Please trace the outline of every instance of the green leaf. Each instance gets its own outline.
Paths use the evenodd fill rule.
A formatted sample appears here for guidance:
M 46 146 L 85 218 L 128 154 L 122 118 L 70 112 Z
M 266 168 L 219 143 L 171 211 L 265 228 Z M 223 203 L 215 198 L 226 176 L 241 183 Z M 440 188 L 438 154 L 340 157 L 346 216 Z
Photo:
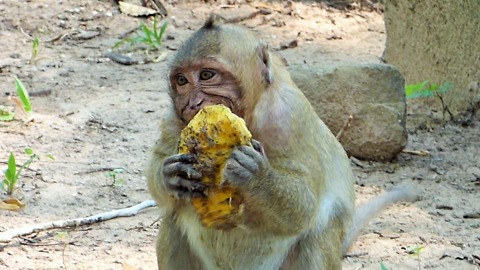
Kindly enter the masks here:
M 32 44 L 32 57 L 34 58 L 38 56 L 39 48 L 39 41 L 38 37 L 35 37 Z
M 111 171 L 113 171 L 117 173 L 123 173 L 125 170 L 122 168 L 116 168 Z
M 54 237 L 56 239 L 63 240 L 61 239 L 66 239 L 68 236 L 68 232 L 66 231 L 57 231 L 59 232 L 55 232 Z
M 10 121 L 14 119 L 14 113 L 9 111 L 4 108 L 6 107 L 0 106 L 0 121 Z
M 146 42 L 146 41 L 145 37 L 139 36 L 129 39 L 129 42 L 133 45 L 137 44 L 138 43 Z
M 405 88 L 406 97 L 409 99 L 421 97 L 429 97 L 447 92 L 448 91 L 453 87 L 452 83 L 448 82 L 443 83 L 445 84 L 439 85 L 435 83 L 431 83 L 428 81 L 424 81 L 424 82 L 417 84 L 406 85 Z
M 45 156 L 51 160 L 55 160 L 55 159 L 52 155 L 49 154 Z
M 405 90 L 406 96 L 408 99 L 421 97 L 432 96 L 433 94 L 434 93 L 430 93 L 426 87 L 429 82 L 430 81 L 423 81 L 423 82 L 416 84 L 405 85 Z
M 15 78 L 14 76 L 17 93 L 22 103 L 23 107 L 27 113 L 31 113 L 32 110 L 31 105 L 30 99 L 27 91 L 22 82 L 16 77 Z
M 381 262 L 380 267 L 381 270 L 388 270 L 388 268 L 383 264 L 385 263 Z
M 8 181 L 8 182 L 12 183 L 16 182 L 16 161 L 13 153 L 10 153 L 10 155 L 7 163 L 8 165 L 8 167 L 5 173 L 5 176 Z M 10 184 L 9 185 L 10 187 Z
M 113 49 L 114 47 L 114 49 L 119 47 L 125 43 L 128 42 L 128 39 L 125 39 L 121 40 L 114 44 Z
M 34 154 L 33 150 L 29 147 L 26 147 L 25 150 L 25 154 L 29 155 L 29 156 Z
M 443 85 L 439 86 L 437 92 L 439 93 L 443 93 L 447 92 L 453 88 L 453 84 L 450 82 L 445 82 Z
M 422 246 L 414 245 L 416 246 L 410 246 L 407 250 L 410 254 L 416 256 L 420 256 L 420 254 L 425 248 Z
M 38 37 L 35 37 L 32 44 L 32 49 L 34 50 L 38 50 L 39 45 L 39 41 Z

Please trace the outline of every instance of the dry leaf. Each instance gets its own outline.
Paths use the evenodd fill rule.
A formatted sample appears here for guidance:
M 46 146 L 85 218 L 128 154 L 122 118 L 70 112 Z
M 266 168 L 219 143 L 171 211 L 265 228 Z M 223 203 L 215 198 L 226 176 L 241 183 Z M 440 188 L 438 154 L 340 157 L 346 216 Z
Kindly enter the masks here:
M 0 200 L 0 209 L 3 210 L 17 211 L 24 207 L 25 206 L 22 202 L 17 199 L 13 198 L 7 198 L 9 199 Z
M 126 262 L 122 262 L 123 269 L 126 270 L 137 270 L 137 268 L 135 268 L 135 267 L 131 265 Z
M 160 13 L 155 10 L 141 6 L 133 4 L 120 1 L 119 4 L 120 9 L 122 13 L 132 16 L 145 16 L 154 15 Z

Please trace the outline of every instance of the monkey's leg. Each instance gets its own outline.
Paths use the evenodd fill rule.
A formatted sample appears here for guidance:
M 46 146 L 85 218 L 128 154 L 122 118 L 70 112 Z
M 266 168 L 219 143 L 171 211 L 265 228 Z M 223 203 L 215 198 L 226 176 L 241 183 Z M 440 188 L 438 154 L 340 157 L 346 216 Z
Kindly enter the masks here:
M 176 222 L 176 219 L 173 214 L 166 214 L 163 219 L 156 244 L 158 268 L 162 270 L 176 270 L 181 269 L 198 270 L 202 269 L 198 258 L 192 254 L 191 249 L 187 240 L 186 236 L 182 234 L 180 229 Z
M 341 270 L 342 255 L 341 254 L 341 247 L 344 236 L 343 226 L 338 219 L 330 222 L 331 225 L 321 231 L 314 231 L 310 232 L 300 239 L 289 254 L 281 268 L 283 270 L 291 269 L 318 270 Z

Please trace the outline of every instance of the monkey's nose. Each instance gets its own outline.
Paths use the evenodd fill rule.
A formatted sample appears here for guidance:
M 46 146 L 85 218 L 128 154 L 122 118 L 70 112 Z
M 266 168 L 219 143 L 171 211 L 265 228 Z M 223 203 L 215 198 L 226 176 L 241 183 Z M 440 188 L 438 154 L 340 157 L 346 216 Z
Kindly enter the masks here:
M 201 100 L 197 100 L 195 103 L 190 106 L 190 108 L 191 110 L 200 109 L 201 106 L 204 101 L 202 98 Z

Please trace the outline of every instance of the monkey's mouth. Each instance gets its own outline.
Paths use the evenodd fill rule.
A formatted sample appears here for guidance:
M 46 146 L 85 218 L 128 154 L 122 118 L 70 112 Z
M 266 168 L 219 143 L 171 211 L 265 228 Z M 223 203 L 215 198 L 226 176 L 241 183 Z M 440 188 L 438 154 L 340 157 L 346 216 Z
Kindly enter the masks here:
M 187 123 L 203 108 L 207 106 L 218 105 L 223 105 L 228 108 L 234 113 L 236 114 L 235 109 L 234 102 L 231 100 L 227 98 L 223 97 L 218 97 L 218 99 L 216 100 L 205 100 L 203 101 L 194 108 L 193 107 L 189 105 L 185 106 L 182 112 L 182 119 Z

